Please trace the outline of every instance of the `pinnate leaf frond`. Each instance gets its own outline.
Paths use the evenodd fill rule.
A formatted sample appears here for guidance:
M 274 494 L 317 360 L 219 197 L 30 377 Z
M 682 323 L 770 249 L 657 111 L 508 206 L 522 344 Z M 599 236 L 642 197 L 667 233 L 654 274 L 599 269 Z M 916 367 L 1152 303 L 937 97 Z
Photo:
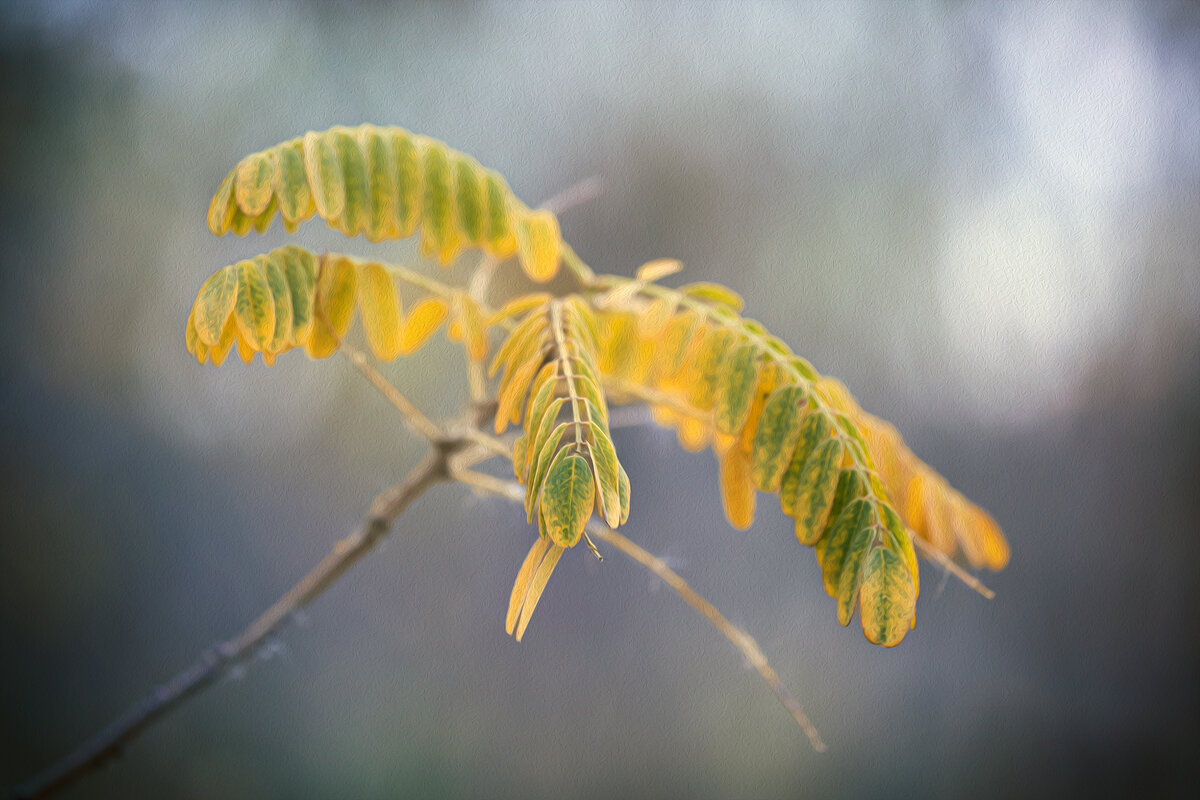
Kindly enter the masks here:
M 816 549 L 826 591 L 838 601 L 838 621 L 848 624 L 857 607 L 867 639 L 891 647 L 915 622 L 914 605 L 919 586 L 918 566 L 911 536 L 918 536 L 952 556 L 960 549 L 973 566 L 1001 567 L 1007 558 L 1007 547 L 996 525 L 907 449 L 891 426 L 862 411 L 838 381 L 822 377 L 758 322 L 740 317 L 742 298 L 718 284 L 693 284 L 673 291 L 640 277 L 636 280 L 601 278 L 597 295 L 602 377 L 617 386 L 650 389 L 654 420 L 676 429 L 681 445 L 692 451 L 710 445 L 719 459 L 721 495 L 728 520 L 735 528 L 746 529 L 753 521 L 756 491 L 778 493 L 782 511 L 794 519 L 797 540 Z M 671 312 L 651 325 L 637 321 L 662 316 L 664 308 Z
M 368 240 L 403 239 L 419 233 L 422 255 L 448 265 L 465 249 L 476 248 L 499 260 L 517 256 L 526 274 L 535 281 L 548 281 L 559 269 L 563 247 L 557 218 L 547 210 L 532 210 L 516 198 L 500 175 L 441 142 L 400 128 L 363 125 L 312 132 L 243 158 L 222 181 L 209 207 L 208 225 L 213 234 L 264 232 L 277 213 L 290 233 L 314 214 L 347 236 L 364 234 Z
M 496 433 L 523 418 L 523 430 L 513 448 L 514 473 L 526 487 L 525 506 L 529 519 L 538 518 L 539 536 L 558 548 L 569 548 L 580 542 L 593 509 L 613 528 L 626 521 L 629 511 L 629 483 L 612 443 L 607 406 L 596 363 L 597 327 L 594 311 L 580 296 L 555 299 L 546 298 L 530 307 L 495 351 L 489 372 L 498 376 Z M 545 584 L 532 581 L 523 569 L 514 587 L 509 612 L 509 633 L 514 631 L 514 620 L 527 620 Z M 530 560 L 545 550 L 545 545 L 535 543 Z M 518 639 L 525 626 L 517 625 Z

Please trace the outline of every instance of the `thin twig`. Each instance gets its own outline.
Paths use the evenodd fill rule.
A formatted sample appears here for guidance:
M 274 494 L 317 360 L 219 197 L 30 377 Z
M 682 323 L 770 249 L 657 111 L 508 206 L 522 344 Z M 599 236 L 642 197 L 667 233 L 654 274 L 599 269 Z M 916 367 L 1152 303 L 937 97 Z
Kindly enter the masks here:
M 441 429 L 426 416 L 375 369 L 363 352 L 342 341 L 340 351 L 377 390 L 400 412 L 409 428 L 430 441 L 436 441 L 442 434 Z
M 448 478 L 447 459 L 464 445 L 460 442 L 442 441 L 409 473 L 402 482 L 378 495 L 372 503 L 368 518 L 360 528 L 337 543 L 324 559 L 239 635 L 204 652 L 197 662 L 154 690 L 94 736 L 62 759 L 14 791 L 12 798 L 36 798 L 49 796 L 116 757 L 140 733 L 184 701 L 215 682 L 234 665 L 247 659 L 294 614 L 314 601 L 387 535 L 396 519 L 412 502 L 433 484 Z
M 585 204 L 599 196 L 603 191 L 603 182 L 597 174 L 583 179 L 561 191 L 541 204 L 541 208 L 548 210 L 557 215 L 561 215 L 567 211 Z
M 591 534 L 611 545 L 651 571 L 672 589 L 687 603 L 700 613 L 730 641 L 756 669 L 807 736 L 815 751 L 824 752 L 826 747 L 818 732 L 799 704 L 783 685 L 754 638 L 723 616 L 718 609 L 696 591 L 661 559 L 651 554 L 631 540 L 598 521 L 592 521 L 587 528 Z
M 755 668 L 804 732 L 815 750 L 822 753 L 826 747 L 818 732 L 799 704 L 783 685 L 754 638 L 724 617 L 717 608 L 697 592 L 661 559 L 651 554 L 628 538 L 597 521 L 591 521 L 586 528 L 590 534 L 614 547 L 655 574 L 693 608 L 700 613 L 732 643 Z M 458 470 L 451 476 L 456 480 L 486 492 L 517 502 L 523 502 L 524 491 L 519 484 L 468 470 Z
M 939 550 L 917 535 L 909 535 L 916 549 L 925 558 L 935 562 L 945 570 L 948 574 L 952 574 L 966 585 L 987 599 L 993 599 L 995 595 L 993 591 Z

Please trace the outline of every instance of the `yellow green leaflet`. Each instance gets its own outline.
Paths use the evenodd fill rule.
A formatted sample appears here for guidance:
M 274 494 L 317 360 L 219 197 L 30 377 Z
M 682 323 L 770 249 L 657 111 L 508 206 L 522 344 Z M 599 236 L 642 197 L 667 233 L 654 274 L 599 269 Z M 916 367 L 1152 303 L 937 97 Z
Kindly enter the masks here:
M 595 497 L 595 481 L 590 463 L 580 455 L 571 454 L 556 461 L 548 471 L 541 494 L 540 504 L 550 540 L 561 547 L 572 547 L 580 540 L 587 522 L 590 517 Z
M 419 235 L 422 253 L 448 265 L 465 249 L 479 249 L 500 261 L 516 256 L 528 277 L 536 281 L 548 281 L 558 272 L 563 248 L 558 221 L 550 211 L 530 209 L 514 196 L 501 176 L 441 142 L 400 128 L 363 125 L 312 132 L 243 158 L 222 181 L 209 207 L 208 226 L 215 235 L 265 230 L 277 212 L 289 233 L 314 214 L 348 237 L 363 234 L 371 242 Z
M 864 634 L 870 642 L 887 647 L 895 646 L 902 640 L 913 624 L 916 593 L 911 578 L 911 574 L 902 557 L 885 547 L 879 547 L 872 551 L 866 561 L 863 573 L 860 600 L 860 615 Z

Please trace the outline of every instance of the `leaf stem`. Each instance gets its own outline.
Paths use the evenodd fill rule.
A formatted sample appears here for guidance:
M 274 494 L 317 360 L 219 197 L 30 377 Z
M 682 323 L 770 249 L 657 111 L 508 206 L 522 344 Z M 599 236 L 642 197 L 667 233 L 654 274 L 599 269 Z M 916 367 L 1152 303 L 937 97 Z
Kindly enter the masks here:
M 436 440 L 442 436 L 442 430 L 426 416 L 375 369 L 363 352 L 342 341 L 339 349 L 352 364 L 401 414 L 408 427 L 431 442 Z

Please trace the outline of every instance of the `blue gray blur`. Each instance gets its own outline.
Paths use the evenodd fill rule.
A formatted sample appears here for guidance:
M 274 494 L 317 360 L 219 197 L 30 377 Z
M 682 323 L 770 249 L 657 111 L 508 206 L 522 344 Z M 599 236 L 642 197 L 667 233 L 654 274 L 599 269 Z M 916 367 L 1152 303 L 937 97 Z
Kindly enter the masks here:
M 884 652 L 837 623 L 814 562 L 768 497 L 751 532 L 733 533 L 721 517 L 712 456 L 682 454 L 669 433 L 650 427 L 617 431 L 615 441 L 635 486 L 628 535 L 668 561 L 757 640 L 830 745 L 817 755 L 738 653 L 679 599 L 617 553 L 598 564 L 581 549 L 562 561 L 520 646 L 503 633 L 510 583 L 534 535 L 511 506 L 450 487 L 437 487 L 406 514 L 397 532 L 248 666 L 147 732 L 117 763 L 65 795 L 74 798 L 688 797 L 693 798 L 1107 796 L 1200 796 L 1200 614 L 1196 614 L 1200 473 L 1200 11 L 1189 3 L 422 4 L 110 3 L 59 0 L 3 4 L 0 21 L 0 787 L 27 778 L 263 609 L 359 521 L 372 495 L 402 477 L 422 452 L 383 400 L 342 361 L 283 356 L 277 366 L 198 367 L 184 349 L 183 325 L 199 284 L 216 268 L 288 241 L 411 262 L 413 245 L 348 243 L 316 222 L 245 239 L 211 237 L 203 223 L 210 193 L 241 155 L 331 124 L 393 123 L 442 139 L 501 172 L 530 204 L 594 175 L 603 193 L 563 217 L 564 235 L 597 271 L 628 274 L 649 258 L 682 258 L 686 278 L 720 280 L 745 294 L 749 313 L 900 428 L 915 450 L 999 520 L 1015 552 L 988 602 L 927 567 L 916 628 L 899 648 Z M 423 409 L 454 409 L 466 392 L 459 349 L 443 341 L 386 372 Z

